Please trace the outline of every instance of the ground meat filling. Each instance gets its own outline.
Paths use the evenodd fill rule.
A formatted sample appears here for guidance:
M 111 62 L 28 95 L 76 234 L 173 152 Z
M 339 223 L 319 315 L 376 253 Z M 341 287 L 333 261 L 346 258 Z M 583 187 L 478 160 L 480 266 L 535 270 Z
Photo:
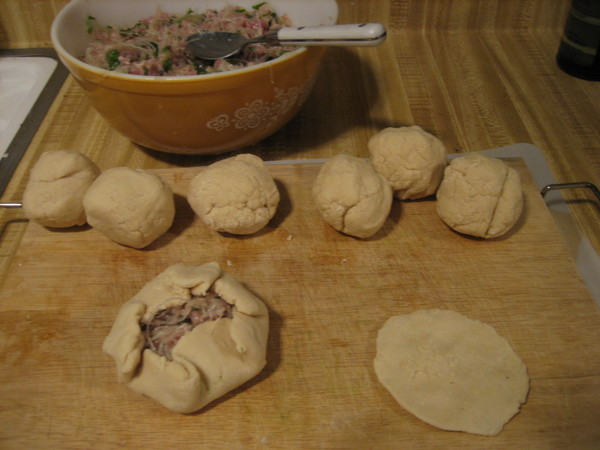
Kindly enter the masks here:
M 201 296 L 195 296 L 181 305 L 161 310 L 148 322 L 142 322 L 141 327 L 147 343 L 144 348 L 148 348 L 172 361 L 172 349 L 183 336 L 202 323 L 223 318 L 232 319 L 233 306 L 220 297 L 212 290 Z
M 88 45 L 82 58 L 84 62 L 103 69 L 126 74 L 156 76 L 184 76 L 222 72 L 254 65 L 274 59 L 295 48 L 261 44 L 251 44 L 246 46 L 243 51 L 233 57 L 214 61 L 200 60 L 194 58 L 185 51 L 187 37 L 198 32 L 219 31 L 239 33 L 248 38 L 260 36 L 268 31 L 291 25 L 290 19 L 285 15 L 279 16 L 267 2 L 261 2 L 250 8 L 244 8 L 237 6 L 228 6 L 220 10 L 212 9 L 197 13 L 190 9 L 182 16 L 171 15 L 160 10 L 153 16 L 142 19 L 128 28 L 119 29 L 111 26 L 100 26 L 92 16 L 88 17 L 86 23 L 88 33 L 92 36 L 92 42 Z

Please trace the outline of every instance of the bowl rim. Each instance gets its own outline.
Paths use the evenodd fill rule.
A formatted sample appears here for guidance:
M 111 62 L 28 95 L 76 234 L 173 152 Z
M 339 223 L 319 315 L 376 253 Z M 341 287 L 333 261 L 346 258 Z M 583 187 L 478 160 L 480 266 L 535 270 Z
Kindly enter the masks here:
M 55 17 L 51 25 L 50 34 L 51 41 L 57 53 L 71 64 L 105 79 L 107 78 L 129 82 L 154 83 L 188 83 L 197 82 L 203 80 L 208 80 L 222 79 L 239 76 L 257 71 L 268 69 L 268 67 L 284 63 L 288 60 L 296 57 L 308 51 L 308 48 L 301 46 L 274 59 L 254 65 L 229 71 L 205 74 L 178 76 L 153 76 L 128 74 L 106 70 L 89 64 L 78 58 L 65 49 L 58 36 L 59 32 L 59 25 L 63 19 L 71 9 L 75 8 L 86 0 L 73 0 L 65 5 Z M 337 15 L 333 20 L 337 22 Z

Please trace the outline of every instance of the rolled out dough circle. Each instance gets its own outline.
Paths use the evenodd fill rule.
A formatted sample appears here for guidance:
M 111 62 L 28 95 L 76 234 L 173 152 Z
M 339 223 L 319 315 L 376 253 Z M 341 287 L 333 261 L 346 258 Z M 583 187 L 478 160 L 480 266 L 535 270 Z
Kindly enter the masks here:
M 444 430 L 459 431 L 491 436 L 499 433 L 503 427 L 519 410 L 521 404 L 525 402 L 529 387 L 529 379 L 526 367 L 504 338 L 499 335 L 491 326 L 468 318 L 454 311 L 431 309 L 390 317 L 379 331 L 376 344 L 377 350 L 374 366 L 377 377 L 402 407 L 424 421 Z

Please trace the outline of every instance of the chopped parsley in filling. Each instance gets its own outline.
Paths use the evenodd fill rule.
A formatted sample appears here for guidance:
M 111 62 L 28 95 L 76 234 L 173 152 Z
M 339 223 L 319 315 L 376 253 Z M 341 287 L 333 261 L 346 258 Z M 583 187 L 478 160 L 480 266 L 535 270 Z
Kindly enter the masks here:
M 193 297 L 181 305 L 172 307 L 158 311 L 149 322 L 142 322 L 141 326 L 143 334 L 146 340 L 146 344 L 144 348 L 148 348 L 172 361 L 172 351 L 179 340 L 197 326 L 207 321 L 212 321 L 223 318 L 231 319 L 233 315 L 233 306 L 220 297 L 213 291 L 208 291 L 205 295 Z
M 93 16 L 87 17 L 85 24 L 87 32 L 92 35 L 92 42 L 88 45 L 82 60 L 91 65 L 108 70 L 126 74 L 156 76 L 180 76 L 222 72 L 253 65 L 274 59 L 294 48 L 263 44 L 251 44 L 246 46 L 243 51 L 233 57 L 211 61 L 196 59 L 186 53 L 186 37 L 199 32 L 216 31 L 240 33 L 248 38 L 260 36 L 269 31 L 292 25 L 289 19 L 286 15 L 279 16 L 266 1 L 247 9 L 237 6 L 228 6 L 220 10 L 212 9 L 197 14 L 190 8 L 184 15 L 178 16 L 168 14 L 160 10 L 153 16 L 141 20 L 129 27 L 120 29 L 109 26 L 99 26 Z

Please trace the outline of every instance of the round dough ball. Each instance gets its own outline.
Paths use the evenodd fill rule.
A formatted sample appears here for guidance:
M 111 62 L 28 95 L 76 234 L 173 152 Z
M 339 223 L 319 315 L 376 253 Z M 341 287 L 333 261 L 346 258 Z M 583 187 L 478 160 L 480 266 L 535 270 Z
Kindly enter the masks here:
M 167 231 L 173 223 L 175 212 L 174 195 L 169 185 L 157 175 L 143 170 L 124 167 L 118 167 L 107 170 L 98 177 L 85 194 L 83 201 L 88 223 L 107 237 L 120 244 L 135 248 L 144 248 Z
M 60 150 L 56 151 L 49 151 L 42 154 L 32 169 L 28 183 L 25 189 L 22 202 L 24 212 L 27 218 L 44 226 L 62 228 L 86 224 L 86 218 L 82 201 L 85 193 L 88 188 L 100 173 L 100 169 L 87 156 L 75 151 Z
M 265 227 L 274 215 L 280 200 L 280 195 L 274 180 L 262 160 L 257 156 L 250 154 L 241 154 L 234 157 L 219 161 L 209 166 L 193 178 L 189 186 L 187 199 L 193 210 L 207 226 L 216 231 L 242 235 L 252 234 Z
M 212 262 L 197 266 L 178 264 L 171 266 L 148 283 L 131 299 L 122 305 L 111 329 L 103 343 L 103 350 L 115 360 L 119 379 L 134 391 L 144 394 L 173 411 L 187 414 L 196 411 L 257 375 L 266 364 L 269 318 L 266 305 L 231 275 L 223 271 L 218 263 Z M 163 328 L 162 336 L 153 335 L 148 339 L 148 327 L 142 328 L 166 310 L 182 319 L 180 324 L 170 324 L 163 319 L 159 326 Z M 213 298 L 215 294 L 231 307 L 231 315 L 214 314 L 219 310 L 201 305 L 194 311 L 185 303 Z M 154 338 L 171 347 L 171 357 L 158 354 Z
M 424 198 L 435 193 L 442 179 L 444 170 L 447 164 L 446 160 L 447 152 L 445 146 L 438 138 L 416 126 L 411 127 L 385 128 L 370 138 L 368 146 L 371 157 L 371 162 L 376 171 L 385 177 L 390 183 L 397 198 L 403 200 Z
M 451 161 L 445 171 L 444 176 L 437 193 L 437 212 L 441 219 L 451 228 L 461 233 L 484 238 L 493 238 L 501 236 L 506 233 L 516 224 L 523 210 L 523 197 L 520 179 L 518 173 L 501 160 L 483 155 L 479 153 L 468 153 Z
M 323 164 L 313 184 L 312 191 L 313 199 L 323 219 L 335 229 L 346 234 L 361 238 L 366 238 L 375 234 L 381 227 L 390 213 L 393 197 L 392 188 L 385 178 L 376 172 L 371 165 L 364 160 L 356 157 L 343 154 L 339 154 L 331 158 Z
M 529 379 L 526 367 L 507 341 L 490 326 L 479 321 L 470 319 L 454 311 L 433 309 L 419 311 L 389 318 L 378 333 L 376 345 L 377 351 L 374 363 L 374 369 L 379 380 L 402 407 L 422 420 L 443 430 L 460 431 L 483 435 L 497 435 L 511 418 L 519 412 L 520 405 L 526 401 L 529 385 Z

